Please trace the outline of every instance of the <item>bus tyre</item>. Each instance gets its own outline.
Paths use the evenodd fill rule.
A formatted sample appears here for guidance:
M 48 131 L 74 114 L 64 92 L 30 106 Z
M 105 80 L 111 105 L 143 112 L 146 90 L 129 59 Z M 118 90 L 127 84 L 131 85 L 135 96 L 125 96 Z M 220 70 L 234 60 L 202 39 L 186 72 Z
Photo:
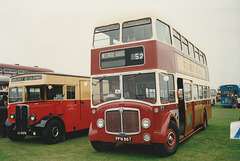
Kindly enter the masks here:
M 13 130 L 13 126 L 8 127 L 6 129 L 8 138 L 12 141 L 19 141 L 24 140 L 24 139 L 26 135 L 21 135 L 17 134 L 17 132 Z
M 207 126 L 207 115 L 205 110 L 204 109 L 203 118 L 202 130 L 206 130 Z
M 174 154 L 177 150 L 179 142 L 179 131 L 177 126 L 175 122 L 171 121 L 169 125 L 169 127 L 167 133 L 167 142 L 165 143 L 159 143 L 155 144 L 155 149 L 158 155 L 163 156 L 161 157 L 166 157 Z
M 97 141 L 91 141 L 92 146 L 93 146 L 96 151 L 101 152 L 108 151 L 115 148 L 116 144 L 116 143 L 109 142 Z
M 43 130 L 43 137 L 44 141 L 48 144 L 55 144 L 61 141 L 64 135 L 64 130 L 63 126 L 61 122 L 57 120 L 53 120 L 48 124 L 47 124 L 45 128 Z

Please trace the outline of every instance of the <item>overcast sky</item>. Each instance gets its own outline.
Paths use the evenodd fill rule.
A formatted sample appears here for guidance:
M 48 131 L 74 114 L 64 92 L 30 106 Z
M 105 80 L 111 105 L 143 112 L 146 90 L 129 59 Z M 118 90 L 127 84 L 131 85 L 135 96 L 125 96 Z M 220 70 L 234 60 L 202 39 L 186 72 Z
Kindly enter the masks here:
M 130 13 L 136 11 L 147 10 L 151 10 L 155 12 L 201 49 L 207 56 L 210 75 L 211 87 L 216 88 L 220 85 L 229 83 L 240 84 L 240 0 L 145 0 L 88 0 L 84 1 L 80 0 L 0 0 L 0 63 L 13 64 L 17 63 L 21 65 L 32 66 L 37 66 L 51 69 L 60 73 L 90 76 L 90 52 L 93 34 L 93 26 L 101 20 L 118 16 L 126 12 Z

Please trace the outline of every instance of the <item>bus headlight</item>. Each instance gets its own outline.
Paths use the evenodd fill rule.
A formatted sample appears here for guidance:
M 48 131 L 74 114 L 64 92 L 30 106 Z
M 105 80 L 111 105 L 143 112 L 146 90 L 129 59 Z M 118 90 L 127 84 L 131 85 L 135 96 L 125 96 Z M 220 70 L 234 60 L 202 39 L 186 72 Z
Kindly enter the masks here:
M 142 127 L 146 129 L 148 129 L 151 125 L 151 121 L 149 119 L 145 118 L 142 120 Z
M 11 119 L 14 119 L 15 118 L 15 114 L 13 113 L 11 113 L 10 116 Z
M 104 120 L 102 119 L 98 119 L 97 121 L 97 125 L 99 128 L 103 128 L 104 126 Z
M 36 115 L 32 114 L 30 117 L 31 122 L 32 121 L 35 121 L 36 119 Z

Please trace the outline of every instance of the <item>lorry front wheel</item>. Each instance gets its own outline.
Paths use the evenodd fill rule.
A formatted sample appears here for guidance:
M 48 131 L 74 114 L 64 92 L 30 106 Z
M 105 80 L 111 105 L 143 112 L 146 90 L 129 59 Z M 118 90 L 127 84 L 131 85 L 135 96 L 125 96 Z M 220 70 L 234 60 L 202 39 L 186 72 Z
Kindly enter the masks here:
M 17 132 L 13 130 L 13 127 L 15 126 L 11 126 L 6 128 L 8 138 L 12 141 L 19 141 L 24 140 L 24 139 L 26 135 L 23 135 L 17 134 Z
M 59 142 L 63 139 L 64 131 L 64 130 L 63 126 L 61 122 L 57 120 L 51 120 L 53 121 L 49 122 L 43 130 L 43 133 L 42 133 L 44 141 L 48 144 L 55 144 Z

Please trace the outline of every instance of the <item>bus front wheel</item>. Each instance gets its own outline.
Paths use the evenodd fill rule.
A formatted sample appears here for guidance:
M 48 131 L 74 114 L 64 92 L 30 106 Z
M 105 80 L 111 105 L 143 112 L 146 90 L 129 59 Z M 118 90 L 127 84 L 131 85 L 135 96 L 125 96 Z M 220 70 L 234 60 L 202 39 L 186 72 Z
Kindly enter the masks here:
M 175 122 L 171 121 L 169 125 L 169 127 L 167 133 L 167 142 L 165 143 L 159 143 L 155 144 L 155 148 L 158 155 L 165 157 L 172 155 L 176 152 L 178 147 L 179 141 L 179 131 L 177 126 Z
M 63 137 L 64 133 L 64 129 L 62 123 L 58 120 L 53 120 L 48 124 L 47 124 L 45 128 L 43 130 L 43 137 L 44 141 L 48 144 L 55 144 L 59 142 L 60 142 Z
M 115 148 L 116 144 L 116 143 L 109 142 L 97 141 L 91 141 L 91 143 L 93 147 L 96 151 L 101 152 L 107 151 Z

